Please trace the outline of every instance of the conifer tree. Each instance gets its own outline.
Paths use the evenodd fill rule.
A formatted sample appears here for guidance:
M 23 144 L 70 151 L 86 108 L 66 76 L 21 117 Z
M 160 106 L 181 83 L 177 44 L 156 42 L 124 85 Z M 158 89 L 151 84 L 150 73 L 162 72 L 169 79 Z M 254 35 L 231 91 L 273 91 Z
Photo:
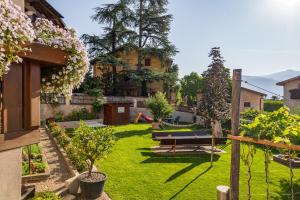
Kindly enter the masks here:
M 103 6 L 95 8 L 95 14 L 91 17 L 93 21 L 95 21 L 102 25 L 105 24 L 104 30 L 104 34 L 99 36 L 97 35 L 93 35 L 83 34 L 82 38 L 85 44 L 88 46 L 91 59 L 91 64 L 97 64 L 105 68 L 108 68 L 107 73 L 113 75 L 110 78 L 106 77 L 105 80 L 112 80 L 112 83 L 106 83 L 106 85 L 111 85 L 112 89 L 113 89 L 112 93 L 115 94 L 116 92 L 116 83 L 117 71 L 116 69 L 118 65 L 122 64 L 118 58 L 116 51 L 117 50 L 124 47 L 129 37 L 133 32 L 128 28 L 129 24 L 130 16 L 132 16 L 131 11 L 127 6 L 126 0 L 121 0 L 114 4 L 104 4 Z M 112 73 L 108 72 L 112 71 Z
M 221 121 L 226 118 L 229 114 L 230 106 L 230 97 L 228 91 L 230 87 L 228 85 L 230 77 L 228 69 L 224 67 L 224 61 L 221 55 L 219 47 L 215 47 L 210 50 L 209 56 L 212 60 L 212 63 L 208 66 L 208 70 L 203 73 L 202 75 L 204 79 L 203 100 L 200 104 L 200 109 L 205 116 L 210 119 L 214 138 L 215 137 L 222 137 L 222 132 Z

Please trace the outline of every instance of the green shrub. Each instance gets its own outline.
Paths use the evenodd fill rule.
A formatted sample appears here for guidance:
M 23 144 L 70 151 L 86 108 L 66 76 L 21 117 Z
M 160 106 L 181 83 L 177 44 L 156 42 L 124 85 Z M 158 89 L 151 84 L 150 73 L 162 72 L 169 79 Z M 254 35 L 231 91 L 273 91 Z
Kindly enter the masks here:
M 172 107 L 168 102 L 164 94 L 160 92 L 157 92 L 155 95 L 147 99 L 145 103 L 147 107 L 148 108 L 149 108 L 151 112 L 154 117 L 154 121 L 158 121 L 161 120 L 166 117 L 171 113 L 173 112 L 173 108 Z
M 67 120 L 69 121 L 73 121 L 88 120 L 95 119 L 95 114 L 89 112 L 86 108 L 83 108 L 79 110 L 74 110 L 68 115 Z
M 283 101 L 281 100 L 264 100 L 264 111 L 271 112 L 275 111 L 279 109 L 284 106 Z
M 37 193 L 31 200 L 62 200 L 62 198 L 54 193 L 52 192 L 39 192 L 41 193 Z
M 241 126 L 242 131 L 242 135 L 248 136 L 261 139 L 273 140 L 277 140 L 280 138 L 285 138 L 285 143 L 293 142 L 297 138 L 299 138 L 300 134 L 300 116 L 290 114 L 289 110 L 286 106 L 276 111 L 259 114 L 252 123 Z
M 222 129 L 225 130 L 231 130 L 231 118 L 227 118 L 223 120 L 222 121 Z
M 66 119 L 63 118 L 65 118 L 63 112 L 59 112 L 55 114 L 54 118 L 55 122 L 62 122 Z
M 36 164 L 35 162 L 35 168 L 36 166 L 35 172 L 38 173 L 44 173 L 46 168 L 46 164 L 41 162 L 37 162 Z
M 76 153 L 77 152 L 75 148 L 70 145 L 68 147 L 67 145 L 66 152 L 67 154 L 72 163 L 76 169 L 80 172 L 86 171 L 88 168 L 86 161 L 82 160 Z
M 253 121 L 260 113 L 260 111 L 253 109 L 247 109 L 247 110 L 241 113 L 241 118 L 246 119 L 244 120 L 249 120 Z
M 75 129 L 75 134 L 70 143 L 73 148 L 75 155 L 77 155 L 81 162 L 89 161 L 88 164 L 88 171 L 89 177 L 91 174 L 92 167 L 94 163 L 97 159 L 99 159 L 104 158 L 110 151 L 114 143 L 113 129 L 110 127 L 97 128 L 93 128 L 87 125 L 82 121 L 81 120 L 79 128 Z
M 104 103 L 103 99 L 97 98 L 93 103 L 93 112 L 98 113 L 100 113 L 103 107 Z
M 29 169 L 28 162 L 24 161 L 22 163 L 22 176 L 30 174 L 29 173 Z
M 300 115 L 300 106 L 296 107 L 291 109 L 291 113 L 296 115 Z

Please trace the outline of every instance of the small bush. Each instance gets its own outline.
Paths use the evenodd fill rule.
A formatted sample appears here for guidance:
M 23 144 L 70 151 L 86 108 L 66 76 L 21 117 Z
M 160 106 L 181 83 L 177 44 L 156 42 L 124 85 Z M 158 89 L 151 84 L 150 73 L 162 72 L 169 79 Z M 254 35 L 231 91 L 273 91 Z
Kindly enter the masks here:
M 241 113 L 241 117 L 246 120 L 251 120 L 251 121 L 255 119 L 260 113 L 260 111 L 253 109 L 247 109 L 246 111 Z
M 76 129 L 74 137 L 72 139 L 71 144 L 73 148 L 75 155 L 78 155 L 78 158 L 80 158 L 81 162 L 89 161 L 88 163 L 89 175 L 90 177 L 91 173 L 92 167 L 95 161 L 102 158 L 105 158 L 107 155 L 111 150 L 114 143 L 114 132 L 112 128 L 110 127 L 97 128 L 93 128 L 87 125 L 82 121 L 81 120 L 79 128 Z
M 83 108 L 79 110 L 73 110 L 69 115 L 67 118 L 68 121 L 73 121 L 88 120 L 95 119 L 95 114 L 89 112 L 86 108 Z
M 101 99 L 96 99 L 93 103 L 93 112 L 98 113 L 100 113 L 103 107 L 104 103 L 105 102 Z
M 231 118 L 227 118 L 223 120 L 222 121 L 222 127 L 223 131 L 226 130 L 231 130 Z
M 291 113 L 296 115 L 300 115 L 300 106 L 296 107 L 291 109 Z
M 163 119 L 173 112 L 173 108 L 172 107 L 168 102 L 164 94 L 160 92 L 157 92 L 154 96 L 150 97 L 145 103 L 146 103 L 147 108 L 149 108 L 151 112 L 154 117 L 154 121 L 158 121 Z
M 37 193 L 31 200 L 62 200 L 62 198 L 54 193 L 52 192 L 39 192 L 41 193 Z
M 55 114 L 54 118 L 55 122 L 62 122 L 66 119 L 63 118 L 65 118 L 63 112 L 59 112 Z
M 44 173 L 46 168 L 46 164 L 44 163 L 43 163 L 37 162 L 39 163 L 35 163 L 36 168 L 36 172 L 39 173 Z
M 284 106 L 283 101 L 281 100 L 264 100 L 264 111 L 271 112 L 275 111 L 279 109 Z
M 76 154 L 76 149 L 70 145 L 66 148 L 66 152 L 69 158 L 76 169 L 80 172 L 86 171 L 88 168 L 87 163 L 80 158 L 79 155 Z

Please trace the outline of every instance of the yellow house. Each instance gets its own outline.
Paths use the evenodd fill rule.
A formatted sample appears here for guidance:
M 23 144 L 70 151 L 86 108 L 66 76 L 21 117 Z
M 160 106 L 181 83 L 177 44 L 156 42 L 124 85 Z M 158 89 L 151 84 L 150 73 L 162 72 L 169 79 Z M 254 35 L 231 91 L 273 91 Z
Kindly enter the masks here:
M 137 70 L 138 58 L 138 53 L 136 49 L 130 50 L 131 51 L 126 51 L 122 48 L 121 48 L 117 50 L 117 55 L 119 59 L 123 64 L 118 66 L 117 67 L 117 73 L 121 72 L 122 71 L 130 71 Z M 172 61 L 168 59 L 169 60 L 162 61 L 162 59 L 157 56 L 151 55 L 146 55 L 143 60 L 142 63 L 142 69 L 148 69 L 154 71 L 154 72 L 163 73 L 171 66 L 172 62 Z M 150 95 L 154 93 L 159 91 L 163 92 L 163 82 L 162 80 L 160 81 L 156 81 L 149 83 L 147 83 L 147 94 Z M 108 72 L 106 71 L 112 72 L 112 67 L 110 66 L 103 66 L 95 65 L 93 70 L 94 72 L 94 76 L 97 77 L 101 77 L 103 73 Z M 135 86 L 129 87 L 127 85 L 126 90 L 125 89 L 123 95 L 128 96 L 141 96 L 141 89 Z

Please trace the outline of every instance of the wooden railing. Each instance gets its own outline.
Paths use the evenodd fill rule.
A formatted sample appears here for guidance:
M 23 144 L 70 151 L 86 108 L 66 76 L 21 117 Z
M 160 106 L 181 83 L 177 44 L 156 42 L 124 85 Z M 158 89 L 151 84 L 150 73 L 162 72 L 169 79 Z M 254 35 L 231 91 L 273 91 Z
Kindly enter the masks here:
M 52 94 L 41 94 L 41 104 L 57 104 L 62 105 L 66 104 L 66 98 L 63 96 L 59 96 Z

